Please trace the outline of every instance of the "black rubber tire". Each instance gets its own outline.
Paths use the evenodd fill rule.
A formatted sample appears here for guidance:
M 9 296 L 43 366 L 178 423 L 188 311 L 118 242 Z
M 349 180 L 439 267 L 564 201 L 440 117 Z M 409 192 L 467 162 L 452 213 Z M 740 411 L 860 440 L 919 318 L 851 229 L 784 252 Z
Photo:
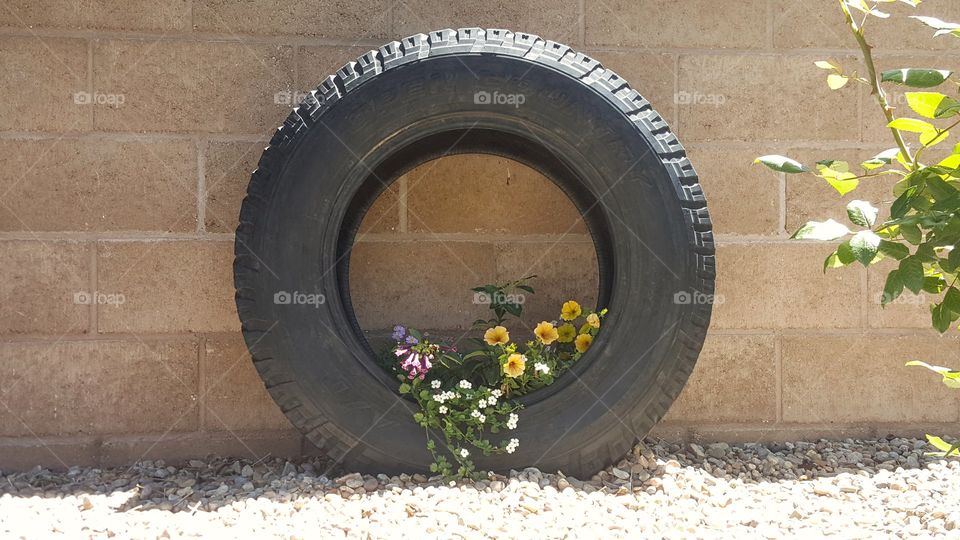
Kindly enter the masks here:
M 701 300 L 714 292 L 715 258 L 710 219 L 696 173 L 663 118 L 617 74 L 564 45 L 532 35 L 497 29 L 463 28 L 415 35 L 368 52 L 329 77 L 291 113 L 270 141 L 249 184 L 236 235 L 234 267 L 237 305 L 246 342 L 267 389 L 294 425 L 318 447 L 347 468 L 367 472 L 424 471 L 430 463 L 422 430 L 411 419 L 416 404 L 399 397 L 396 382 L 375 364 L 353 314 L 347 281 L 350 249 L 362 215 L 388 182 L 423 162 L 449 153 L 478 152 L 508 156 L 538 169 L 565 191 L 583 215 L 598 251 L 601 302 L 610 308 L 603 331 L 577 367 L 546 389 L 525 397 L 519 428 L 506 435 L 522 441 L 516 454 L 477 459 L 480 469 L 500 470 L 531 466 L 585 477 L 619 459 L 662 418 L 687 381 L 704 341 L 712 305 Z M 277 303 L 276 293 L 322 293 L 326 301 L 319 305 Z M 482 95 L 523 95 L 524 104 L 486 102 Z M 678 293 L 693 301 L 676 301 Z

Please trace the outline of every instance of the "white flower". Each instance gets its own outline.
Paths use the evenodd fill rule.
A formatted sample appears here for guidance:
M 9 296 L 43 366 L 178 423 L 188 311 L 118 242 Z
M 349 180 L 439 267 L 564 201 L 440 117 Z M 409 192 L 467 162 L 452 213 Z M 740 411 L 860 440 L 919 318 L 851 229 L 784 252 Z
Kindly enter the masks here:
M 511 413 L 506 424 L 508 428 L 508 429 L 514 430 L 517 426 L 518 419 L 518 415 L 514 413 Z
M 486 416 L 482 414 L 481 414 L 477 417 L 480 423 L 484 423 L 486 419 Z
M 439 402 L 437 403 L 442 403 L 447 400 L 444 393 L 440 393 L 438 394 L 434 394 L 433 397 L 434 401 Z
M 534 366 L 534 370 L 542 372 L 544 374 L 548 374 L 549 372 L 549 367 L 545 364 L 540 362 L 536 362 Z
M 461 449 L 460 452 L 461 457 L 465 458 L 469 456 L 469 453 L 467 449 Z
M 431 382 L 431 387 L 434 389 L 439 389 L 441 385 L 441 383 L 439 380 L 435 380 Z
M 491 393 L 493 397 L 498 398 L 502 397 L 502 393 L 500 389 L 493 389 Z
M 471 413 L 471 417 L 476 418 L 480 417 L 481 415 L 482 414 L 478 411 L 480 410 L 473 410 Z
M 472 388 L 472 384 L 470 382 L 465 380 L 461 380 L 458 386 L 463 389 L 470 389 Z
M 505 449 L 508 454 L 513 454 L 519 445 L 519 440 L 515 438 L 512 438 L 509 442 Z
M 444 405 L 441 405 L 438 410 L 440 414 L 445 414 L 448 412 L 448 408 Z

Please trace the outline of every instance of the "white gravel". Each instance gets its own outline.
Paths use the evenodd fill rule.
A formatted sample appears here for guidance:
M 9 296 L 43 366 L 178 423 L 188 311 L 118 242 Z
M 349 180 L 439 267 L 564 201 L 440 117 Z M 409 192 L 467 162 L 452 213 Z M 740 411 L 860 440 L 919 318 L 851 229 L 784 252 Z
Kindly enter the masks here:
M 453 485 L 420 476 L 373 477 L 354 474 L 324 476 L 326 464 L 318 460 L 296 464 L 273 460 L 256 463 L 219 458 L 191 462 L 178 468 L 159 462 L 142 462 L 128 468 L 102 470 L 79 468 L 57 473 L 41 469 L 0 476 L 0 538 L 94 537 L 147 538 L 213 535 L 218 537 L 349 538 L 771 538 L 831 535 L 841 538 L 909 537 L 960 537 L 960 462 L 923 457 L 927 443 L 913 439 L 891 439 L 762 445 L 679 445 L 646 441 L 618 464 L 585 481 L 531 469 Z

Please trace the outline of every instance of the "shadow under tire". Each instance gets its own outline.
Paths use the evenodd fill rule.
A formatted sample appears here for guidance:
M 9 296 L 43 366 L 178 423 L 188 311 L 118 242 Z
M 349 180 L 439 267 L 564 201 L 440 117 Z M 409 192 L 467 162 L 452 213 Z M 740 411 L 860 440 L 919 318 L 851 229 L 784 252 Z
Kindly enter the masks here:
M 363 214 L 391 181 L 422 163 L 453 153 L 489 153 L 514 159 L 541 171 L 571 198 L 587 225 L 597 251 L 600 305 L 610 309 L 592 349 L 552 386 L 520 398 L 525 406 L 517 429 L 500 435 L 521 440 L 516 454 L 476 458 L 480 469 L 503 470 L 528 466 L 585 477 L 619 459 L 662 418 L 683 387 L 697 360 L 710 320 L 715 273 L 715 255 L 711 223 L 699 180 L 682 146 L 652 105 L 615 73 L 570 47 L 529 34 L 497 29 L 463 28 L 415 35 L 368 52 L 324 80 L 277 129 L 251 178 L 236 234 L 234 269 L 237 307 L 246 343 L 265 386 L 295 427 L 344 468 L 373 473 L 424 472 L 432 461 L 424 446 L 424 430 L 411 419 L 416 405 L 397 394 L 398 383 L 379 368 L 354 316 L 349 291 L 349 255 Z M 294 295 L 322 295 L 323 303 L 298 303 Z

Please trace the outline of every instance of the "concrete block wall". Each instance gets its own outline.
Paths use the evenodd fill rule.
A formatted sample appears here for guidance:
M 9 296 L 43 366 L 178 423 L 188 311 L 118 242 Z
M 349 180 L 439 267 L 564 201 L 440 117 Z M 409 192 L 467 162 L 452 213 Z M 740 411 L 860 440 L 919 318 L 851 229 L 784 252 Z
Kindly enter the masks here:
M 292 103 L 284 98 L 311 87 L 346 61 L 388 40 L 443 27 L 479 26 L 521 29 L 573 45 L 618 71 L 650 100 L 678 132 L 702 178 L 717 231 L 720 304 L 700 363 L 682 396 L 657 432 L 663 436 L 734 440 L 913 433 L 934 429 L 957 432 L 960 397 L 923 373 L 901 367 L 913 357 L 959 368 L 957 335 L 933 339 L 924 304 L 907 300 L 882 311 L 876 299 L 884 276 L 875 270 L 819 271 L 828 246 L 788 241 L 789 232 L 809 217 L 841 217 L 842 201 L 829 202 L 829 189 L 812 179 L 778 176 L 749 164 L 756 155 L 778 151 L 807 159 L 829 156 L 867 156 L 890 146 L 871 98 L 862 88 L 830 93 L 811 61 L 825 57 L 853 58 L 856 50 L 840 23 L 833 0 L 576 0 L 339 2 L 183 0 L 126 1 L 10 0 L 0 13 L 0 252 L 6 255 L 0 270 L 0 468 L 87 463 L 115 464 L 141 458 L 174 458 L 218 452 L 250 456 L 312 452 L 267 396 L 246 355 L 232 299 L 232 241 L 240 200 L 261 149 Z M 545 180 L 515 164 L 491 158 L 465 157 L 442 160 L 430 171 L 411 172 L 373 209 L 354 257 L 359 317 L 369 328 L 392 325 L 400 315 L 429 326 L 432 307 L 461 324 L 473 319 L 465 287 L 533 269 L 558 287 L 551 297 L 538 295 L 530 311 L 553 310 L 553 301 L 572 294 L 588 298 L 594 273 L 589 242 L 576 225 L 561 243 L 562 252 L 545 252 L 577 218 Z M 883 66 L 913 64 L 958 69 L 957 40 L 935 39 L 898 4 L 889 6 L 897 17 L 874 24 Z M 432 292 L 422 290 L 421 273 L 387 272 L 384 261 L 399 249 L 438 255 Z M 500 187 L 512 203 L 543 192 L 545 204 L 510 207 L 499 221 L 490 221 L 488 184 Z M 916 12 L 960 21 L 960 3 L 928 0 Z M 889 186 L 871 182 L 861 190 L 875 200 L 889 200 Z M 395 301 L 413 298 L 408 311 L 397 314 Z M 468 264 L 449 263 L 451 252 Z

